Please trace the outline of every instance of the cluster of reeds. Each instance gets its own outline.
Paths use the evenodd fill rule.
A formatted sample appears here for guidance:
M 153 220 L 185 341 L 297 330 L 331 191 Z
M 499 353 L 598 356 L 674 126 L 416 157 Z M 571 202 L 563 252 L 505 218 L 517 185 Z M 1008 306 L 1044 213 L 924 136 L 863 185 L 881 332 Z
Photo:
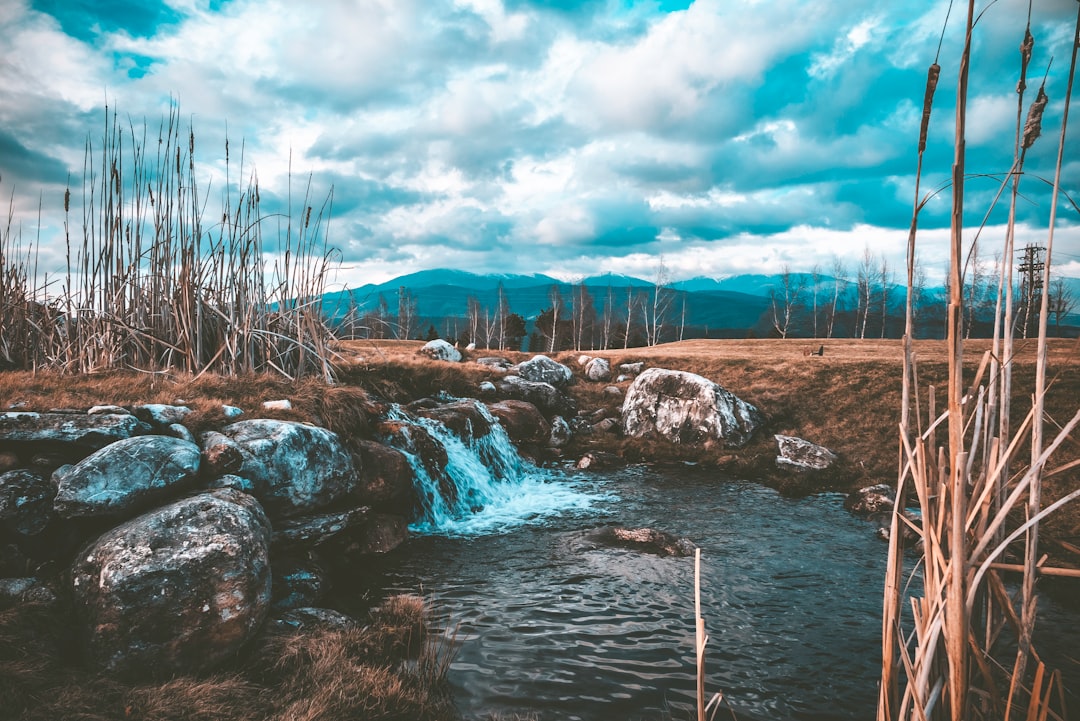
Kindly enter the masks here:
M 905 349 L 900 465 L 895 509 L 892 520 L 884 603 L 883 666 L 878 712 L 879 721 L 902 719 L 1042 719 L 1064 717 L 1064 698 L 1058 673 L 1048 670 L 1032 643 L 1037 601 L 1034 584 L 1041 574 L 1079 575 L 1075 570 L 1048 568 L 1039 552 L 1039 521 L 1080 494 L 1077 489 L 1044 507 L 1041 497 L 1042 480 L 1079 466 L 1080 460 L 1059 461 L 1055 454 L 1080 423 L 1080 410 L 1048 440 L 1044 429 L 1054 421 L 1045 414 L 1044 401 L 1052 386 L 1047 377 L 1047 293 L 1069 106 L 1080 36 L 1080 6 L 1068 77 L 1048 230 L 1034 392 L 1024 420 L 1015 428 L 1012 385 L 1013 329 L 1012 259 L 1016 201 L 1025 155 L 1039 134 L 1047 96 L 1041 87 L 1025 118 L 1023 110 L 1027 68 L 1033 42 L 1029 17 L 1021 47 L 1022 61 L 1014 162 L 997 197 L 1010 186 L 1012 200 L 1004 248 L 993 346 L 982 358 L 975 375 L 965 378 L 963 318 L 965 127 L 969 63 L 976 20 L 974 0 L 969 0 L 958 77 L 955 154 L 952 172 L 952 222 L 947 344 L 949 375 L 941 407 L 934 387 L 929 387 L 925 406 L 919 401 L 917 363 L 911 346 L 911 305 Z M 932 99 L 940 70 L 935 60 L 928 77 L 919 150 L 920 174 Z M 918 186 L 909 242 L 908 278 L 911 285 L 919 202 Z M 915 566 L 905 568 L 904 532 L 917 537 Z M 918 504 L 922 522 L 911 521 L 903 512 L 907 498 Z M 1018 574 L 1018 583 L 1006 582 L 1005 573 Z
M 285 213 L 264 213 L 256 172 L 234 186 L 228 140 L 225 147 L 225 177 L 220 194 L 220 212 L 209 216 L 206 211 L 212 184 L 196 171 L 194 130 L 183 127 L 175 104 L 152 138 L 146 125 L 123 124 L 115 109 L 106 108 L 104 131 L 99 145 L 87 139 L 80 196 L 73 198 L 70 183 L 63 196 L 66 269 L 49 274 L 38 267 L 40 238 L 25 242 L 10 210 L 0 236 L 0 358 L 7 367 L 86 373 L 109 369 L 176 370 L 194 374 L 274 371 L 291 378 L 315 374 L 331 380 L 331 333 L 321 313 L 321 299 L 334 256 L 325 241 L 331 198 L 313 210 L 310 178 L 298 208 L 294 210 L 291 183 Z M 246 171 L 242 149 L 237 176 L 243 179 Z

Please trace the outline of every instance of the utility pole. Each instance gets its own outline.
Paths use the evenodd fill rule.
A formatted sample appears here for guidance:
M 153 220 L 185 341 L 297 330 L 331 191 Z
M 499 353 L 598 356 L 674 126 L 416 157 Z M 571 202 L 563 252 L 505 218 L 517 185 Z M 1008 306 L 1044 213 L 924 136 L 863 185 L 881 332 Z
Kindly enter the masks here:
M 1043 258 L 1045 247 L 1028 244 L 1024 249 L 1019 258 L 1020 264 L 1017 269 L 1021 280 L 1020 298 L 1024 310 L 1023 315 L 1022 338 L 1027 339 L 1033 306 L 1041 296 L 1045 264 Z

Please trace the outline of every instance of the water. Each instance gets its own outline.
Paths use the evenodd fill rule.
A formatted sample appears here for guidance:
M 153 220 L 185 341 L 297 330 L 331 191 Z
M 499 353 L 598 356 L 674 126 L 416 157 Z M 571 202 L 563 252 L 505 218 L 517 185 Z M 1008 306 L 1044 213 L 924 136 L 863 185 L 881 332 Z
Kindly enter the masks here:
M 498 462 L 463 494 L 472 500 L 415 524 L 417 535 L 391 558 L 383 583 L 386 592 L 424 593 L 443 616 L 460 625 L 449 681 L 462 714 L 471 720 L 518 713 L 541 720 L 692 719 L 695 695 L 693 558 L 667 557 L 600 544 L 592 536 L 603 526 L 650 527 L 687 537 L 702 548 L 702 612 L 710 638 L 707 648 L 707 694 L 723 693 L 725 706 L 716 719 L 863 719 L 874 717 L 880 658 L 880 616 L 886 545 L 874 536 L 875 525 L 845 512 L 841 493 L 790 499 L 756 483 L 733 480 L 700 466 L 634 467 L 599 475 L 539 470 L 514 455 Z M 1068 654 L 1080 644 L 1080 621 L 1046 601 L 1039 613 L 1065 619 L 1065 630 L 1054 628 L 1052 641 Z M 449 465 L 466 463 L 457 454 L 480 454 L 473 445 L 449 440 Z

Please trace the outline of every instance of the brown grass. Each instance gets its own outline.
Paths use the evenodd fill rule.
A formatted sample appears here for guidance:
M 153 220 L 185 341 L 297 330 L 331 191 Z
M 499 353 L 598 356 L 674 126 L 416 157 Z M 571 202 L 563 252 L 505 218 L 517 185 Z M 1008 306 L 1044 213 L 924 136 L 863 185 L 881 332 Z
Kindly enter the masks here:
M 63 639 L 64 615 L 60 607 L 29 604 L 0 612 L 0 717 L 28 721 L 74 719 L 88 721 L 130 719 L 162 721 L 315 721 L 352 721 L 356 719 L 423 720 L 439 721 L 457 718 L 445 685 L 444 649 L 437 643 L 415 643 L 429 636 L 431 618 L 423 598 L 408 596 L 388 598 L 372 615 L 368 627 L 298 631 L 268 630 L 257 648 L 250 649 L 235 672 L 199 677 L 180 677 L 158 684 L 130 684 L 87 672 L 73 662 L 74 654 Z M 432 653 L 439 655 L 439 663 L 432 662 Z

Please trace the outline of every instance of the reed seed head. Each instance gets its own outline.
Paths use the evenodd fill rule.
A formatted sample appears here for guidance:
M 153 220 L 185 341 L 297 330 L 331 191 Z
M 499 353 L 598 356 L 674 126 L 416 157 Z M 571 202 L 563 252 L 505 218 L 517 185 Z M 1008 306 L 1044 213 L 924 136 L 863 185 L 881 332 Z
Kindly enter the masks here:
M 1041 124 L 1043 113 L 1048 102 L 1048 97 L 1045 92 L 1044 87 L 1040 86 L 1037 96 L 1035 100 L 1030 107 L 1027 119 L 1025 123 L 1022 148 L 1026 150 L 1031 147 L 1035 141 L 1041 134 Z

